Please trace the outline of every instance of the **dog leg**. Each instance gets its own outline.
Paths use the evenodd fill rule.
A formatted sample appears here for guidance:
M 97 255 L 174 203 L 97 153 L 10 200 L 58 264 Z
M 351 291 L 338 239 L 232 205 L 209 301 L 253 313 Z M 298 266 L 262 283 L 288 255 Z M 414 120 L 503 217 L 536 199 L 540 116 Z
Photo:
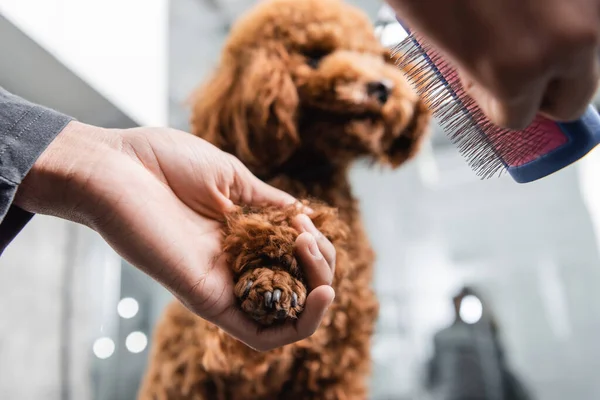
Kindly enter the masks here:
M 209 373 L 210 367 L 221 365 L 225 356 L 218 345 L 222 339 L 217 328 L 201 319 L 192 313 L 177 301 L 172 301 L 166 308 L 161 318 L 156 325 L 146 372 L 142 380 L 138 394 L 137 400 L 226 400 L 226 389 L 222 381 Z
M 298 211 L 291 209 L 267 208 L 244 209 L 229 216 L 224 241 L 224 250 L 228 256 L 234 272 L 235 286 L 235 294 L 238 299 L 240 308 L 248 315 L 261 324 L 266 326 L 289 319 L 297 319 L 303 309 L 307 291 L 302 272 L 294 255 L 294 244 L 299 233 L 292 225 L 292 219 Z

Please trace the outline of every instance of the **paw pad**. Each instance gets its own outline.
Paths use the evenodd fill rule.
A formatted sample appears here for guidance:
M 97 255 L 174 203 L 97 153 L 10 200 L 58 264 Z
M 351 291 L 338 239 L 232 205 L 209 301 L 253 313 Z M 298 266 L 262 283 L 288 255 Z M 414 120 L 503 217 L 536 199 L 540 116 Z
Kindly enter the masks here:
M 287 319 L 296 319 L 303 309 L 306 296 L 306 289 L 303 283 L 283 270 L 267 268 L 257 268 L 242 275 L 236 285 L 236 293 L 242 310 L 255 320 L 264 325 L 270 325 L 276 322 L 281 322 Z

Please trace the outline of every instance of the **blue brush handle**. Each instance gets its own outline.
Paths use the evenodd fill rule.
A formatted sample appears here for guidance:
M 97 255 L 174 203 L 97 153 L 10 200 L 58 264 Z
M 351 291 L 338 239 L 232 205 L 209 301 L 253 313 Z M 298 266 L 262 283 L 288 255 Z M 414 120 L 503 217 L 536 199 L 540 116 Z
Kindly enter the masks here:
M 534 181 L 547 176 L 564 168 L 577 161 L 583 157 L 596 147 L 600 142 L 600 115 L 594 106 L 590 105 L 584 115 L 577 121 L 565 123 L 558 123 L 558 125 L 568 139 L 567 143 L 547 154 L 542 156 L 535 160 L 518 167 L 509 167 L 508 172 L 517 183 L 526 183 Z

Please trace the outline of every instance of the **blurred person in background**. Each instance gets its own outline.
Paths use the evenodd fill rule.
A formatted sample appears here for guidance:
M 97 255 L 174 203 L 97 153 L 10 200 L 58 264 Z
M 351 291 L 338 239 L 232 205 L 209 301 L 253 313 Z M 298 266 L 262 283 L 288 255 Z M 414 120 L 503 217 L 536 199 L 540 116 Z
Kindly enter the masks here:
M 443 329 L 434 336 L 434 354 L 428 364 L 425 385 L 433 399 L 438 400 L 532 400 L 520 380 L 508 369 L 504 354 L 504 350 L 499 338 L 497 323 L 490 309 L 485 307 L 473 288 L 465 287 L 452 299 L 455 316 L 454 322 L 448 327 Z

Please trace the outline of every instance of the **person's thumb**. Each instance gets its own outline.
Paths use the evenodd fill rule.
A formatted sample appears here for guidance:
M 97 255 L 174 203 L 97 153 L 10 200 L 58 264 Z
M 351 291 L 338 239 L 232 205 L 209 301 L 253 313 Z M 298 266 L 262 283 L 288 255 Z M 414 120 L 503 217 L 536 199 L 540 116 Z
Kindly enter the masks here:
M 331 286 L 323 285 L 312 290 L 307 297 L 306 307 L 296 325 L 298 337 L 305 338 L 311 336 L 319 327 L 328 309 L 335 299 L 335 291 Z
M 248 205 L 272 205 L 284 207 L 298 202 L 296 198 L 287 193 L 272 186 L 266 183 L 253 175 L 250 180 L 251 190 L 251 194 L 249 199 L 245 199 Z

